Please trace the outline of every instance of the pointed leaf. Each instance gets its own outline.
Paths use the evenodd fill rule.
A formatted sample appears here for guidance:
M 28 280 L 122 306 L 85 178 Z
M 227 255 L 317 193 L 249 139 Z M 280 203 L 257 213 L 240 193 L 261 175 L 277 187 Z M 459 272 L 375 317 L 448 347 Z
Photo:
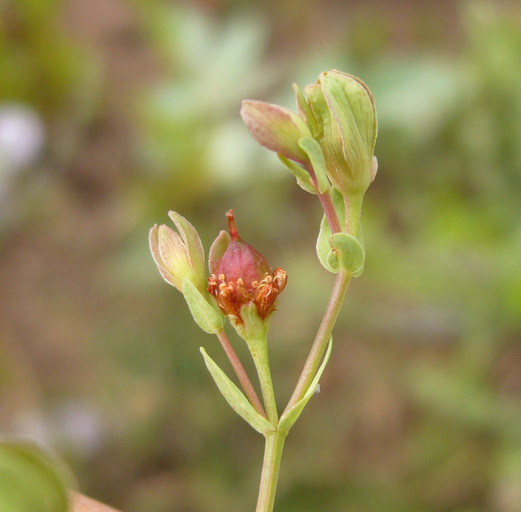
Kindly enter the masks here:
M 219 366 L 212 360 L 203 347 L 200 350 L 204 358 L 206 365 L 221 393 L 232 408 L 248 423 L 258 432 L 263 434 L 275 430 L 269 421 L 258 413 L 239 389 L 227 376 Z
M 294 424 L 302 412 L 304 408 L 317 389 L 321 377 L 329 360 L 333 343 L 332 337 L 328 344 L 327 350 L 323 360 L 317 372 L 308 389 L 302 399 L 298 402 L 288 411 L 284 413 L 280 419 L 278 426 L 278 430 L 287 433 Z
M 224 327 L 224 316 L 218 312 L 201 293 L 189 279 L 185 278 L 182 285 L 182 291 L 194 319 L 201 329 L 210 334 L 215 334 Z

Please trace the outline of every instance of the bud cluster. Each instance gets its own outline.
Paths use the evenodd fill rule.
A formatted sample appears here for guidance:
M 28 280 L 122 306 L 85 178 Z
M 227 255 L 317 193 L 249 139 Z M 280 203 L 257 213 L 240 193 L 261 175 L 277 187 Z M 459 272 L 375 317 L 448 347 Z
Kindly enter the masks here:
M 174 211 L 169 213 L 180 234 L 165 225 L 155 226 L 150 230 L 150 248 L 157 266 L 163 278 L 183 293 L 196 320 L 205 331 L 210 332 L 219 329 L 222 323 L 209 308 L 210 296 L 214 299 L 219 311 L 239 325 L 243 323 L 242 307 L 253 305 L 259 318 L 263 321 L 267 319 L 275 309 L 276 299 L 286 286 L 287 274 L 282 268 L 271 269 L 265 257 L 239 237 L 232 209 L 227 214 L 230 234 L 222 231 L 211 246 L 209 258 L 210 276 L 207 280 L 204 268 L 204 250 L 195 228 L 183 217 Z M 210 316 L 212 321 L 208 322 Z
M 294 84 L 297 103 L 297 113 L 283 107 L 255 100 L 246 100 L 242 102 L 241 115 L 251 134 L 259 144 L 277 153 L 280 159 L 296 177 L 299 185 L 307 191 L 321 195 L 330 193 L 332 187 L 344 197 L 344 201 L 359 204 L 365 192 L 376 175 L 377 161 L 373 154 L 377 135 L 377 121 L 374 100 L 368 87 L 357 77 L 333 70 L 321 73 L 317 81 L 305 87 L 303 92 Z

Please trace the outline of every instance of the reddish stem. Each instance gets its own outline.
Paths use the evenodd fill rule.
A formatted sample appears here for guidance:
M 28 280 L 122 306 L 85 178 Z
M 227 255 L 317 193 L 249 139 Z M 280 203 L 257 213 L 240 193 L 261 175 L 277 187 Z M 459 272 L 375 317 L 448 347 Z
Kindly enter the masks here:
M 246 371 L 238 357 L 225 332 L 224 329 L 222 329 L 216 334 L 238 378 L 243 388 L 248 399 L 257 412 L 267 419 L 268 419 L 267 415 L 249 378 Z

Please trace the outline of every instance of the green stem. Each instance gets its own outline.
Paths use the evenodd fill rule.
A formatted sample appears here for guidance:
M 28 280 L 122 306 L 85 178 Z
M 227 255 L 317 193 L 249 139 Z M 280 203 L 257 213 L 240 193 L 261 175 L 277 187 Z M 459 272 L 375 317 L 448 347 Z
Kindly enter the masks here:
M 243 388 L 247 397 L 257 412 L 267 419 L 267 416 L 248 375 L 231 344 L 223 328 L 216 334 Z
M 358 238 L 358 231 L 360 223 L 361 218 L 362 206 L 364 195 L 360 194 L 356 195 L 354 194 L 350 196 L 344 196 L 344 200 L 346 213 L 346 232 L 357 238 Z
M 265 437 L 266 441 L 262 472 L 258 499 L 257 503 L 256 512 L 272 512 L 273 509 L 283 448 L 285 440 L 286 434 L 278 431 L 271 431 Z
M 269 364 L 268 350 L 266 338 L 250 341 L 248 343 L 249 347 L 258 375 L 265 407 L 267 413 L 268 419 L 275 427 L 278 422 L 278 413 Z
M 288 411 L 304 396 L 315 375 L 330 338 L 346 294 L 351 277 L 351 272 L 340 271 L 337 275 L 330 299 L 309 354 L 292 396 L 285 410 Z

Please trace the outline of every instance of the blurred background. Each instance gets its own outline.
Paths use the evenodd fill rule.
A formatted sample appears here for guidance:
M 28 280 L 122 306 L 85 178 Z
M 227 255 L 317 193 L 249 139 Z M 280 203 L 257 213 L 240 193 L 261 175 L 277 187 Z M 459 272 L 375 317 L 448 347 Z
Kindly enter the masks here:
M 175 209 L 197 226 L 207 250 L 226 220 L 223 213 L 233 206 L 241 235 L 290 276 L 271 329 L 271 358 L 279 404 L 288 400 L 321 317 L 334 279 L 318 262 L 313 248 L 321 216 L 318 200 L 299 189 L 274 155 L 256 146 L 239 118 L 240 99 L 249 97 L 294 107 L 291 82 L 314 83 L 320 71 L 334 68 L 360 76 L 373 90 L 379 115 L 378 176 L 366 195 L 364 214 L 367 260 L 364 275 L 353 282 L 335 334 L 334 355 L 321 383 L 322 393 L 314 398 L 287 440 L 276 507 L 277 512 L 520 512 L 521 501 L 521 7 L 515 2 L 280 0 L 204 0 L 188 2 L 159 0 L 2 0 L 0 8 L 0 431 L 28 435 L 53 447 L 74 471 L 82 492 L 127 512 L 209 512 L 254 510 L 263 448 L 262 439 L 226 406 L 204 366 L 199 345 L 229 370 L 216 340 L 195 327 L 181 295 L 161 280 L 148 250 L 148 229 L 154 223 L 168 223 L 167 210 Z M 236 350 L 250 363 L 241 342 Z

